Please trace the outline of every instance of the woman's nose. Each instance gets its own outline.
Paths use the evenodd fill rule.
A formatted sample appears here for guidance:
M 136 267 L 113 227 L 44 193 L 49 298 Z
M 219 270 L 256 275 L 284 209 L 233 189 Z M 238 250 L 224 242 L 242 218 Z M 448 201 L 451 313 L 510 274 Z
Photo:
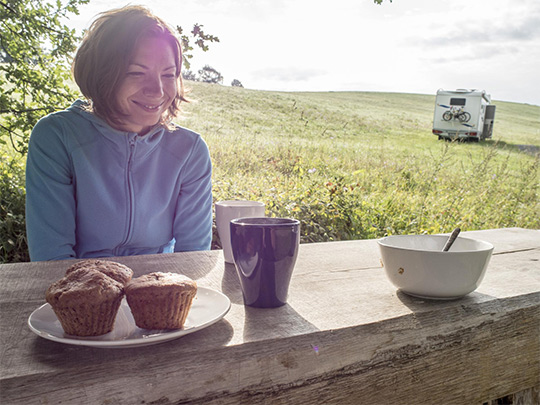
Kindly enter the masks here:
M 155 97 L 159 97 L 163 95 L 163 84 L 161 80 L 160 76 L 151 76 L 145 81 L 145 85 L 143 90 L 145 95 L 153 96 Z

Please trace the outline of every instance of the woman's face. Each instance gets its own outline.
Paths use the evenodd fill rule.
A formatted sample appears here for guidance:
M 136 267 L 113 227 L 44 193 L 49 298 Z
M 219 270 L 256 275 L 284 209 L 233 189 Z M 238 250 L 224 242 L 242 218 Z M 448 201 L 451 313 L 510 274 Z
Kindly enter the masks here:
M 121 118 L 122 122 L 118 129 L 131 132 L 135 132 L 144 135 L 152 127 L 159 122 L 162 116 L 167 110 L 177 95 L 177 87 L 175 55 L 170 44 L 164 39 L 149 37 L 140 40 L 116 95 L 117 102 L 123 114 Z

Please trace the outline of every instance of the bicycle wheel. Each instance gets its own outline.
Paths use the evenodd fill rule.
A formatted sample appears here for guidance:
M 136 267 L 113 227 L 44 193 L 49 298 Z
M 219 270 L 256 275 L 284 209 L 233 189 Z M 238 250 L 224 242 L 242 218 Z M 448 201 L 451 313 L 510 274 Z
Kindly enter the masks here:
M 468 122 L 471 118 L 471 117 L 470 113 L 466 112 L 462 112 L 458 117 L 459 121 L 462 123 Z
M 442 116 L 445 121 L 449 121 L 453 118 L 453 114 L 449 111 L 445 111 Z

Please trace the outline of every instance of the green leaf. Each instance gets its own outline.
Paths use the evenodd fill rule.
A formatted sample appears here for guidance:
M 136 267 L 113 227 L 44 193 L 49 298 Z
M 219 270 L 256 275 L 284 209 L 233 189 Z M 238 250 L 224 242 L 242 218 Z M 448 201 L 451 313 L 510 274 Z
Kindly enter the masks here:
M 78 13 L 79 5 L 86 4 L 89 0 L 69 0 L 64 6 L 62 1 L 58 0 L 53 3 L 36 0 L 18 0 L 20 1 L 0 2 L 0 43 L 1 47 L 0 58 L 0 85 L 2 92 L 0 99 L 0 120 L 3 124 L 0 138 L 5 145 L 7 137 L 21 154 L 25 154 L 27 141 L 31 130 L 39 118 L 46 113 L 66 106 L 78 95 L 70 88 L 66 80 L 70 75 L 68 59 L 79 39 L 75 31 L 60 22 L 61 18 L 66 18 L 71 13 Z

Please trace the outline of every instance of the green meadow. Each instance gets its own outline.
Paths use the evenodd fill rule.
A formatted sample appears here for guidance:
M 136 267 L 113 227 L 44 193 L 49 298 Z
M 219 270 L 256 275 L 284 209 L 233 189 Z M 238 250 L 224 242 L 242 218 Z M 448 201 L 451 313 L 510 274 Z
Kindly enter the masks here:
M 176 122 L 200 133 L 209 146 L 213 161 L 213 180 L 214 200 L 237 199 L 259 200 L 266 203 L 267 215 L 299 218 L 302 223 L 302 243 L 313 242 L 376 238 L 391 234 L 436 233 L 449 232 L 456 227 L 469 230 L 509 227 L 540 228 L 538 189 L 539 184 L 540 106 L 495 101 L 496 111 L 493 139 L 477 143 L 439 141 L 431 132 L 435 95 L 362 92 L 267 92 L 186 81 L 191 102 L 184 105 L 183 115 Z M 11 159 L 15 154 L 4 144 L 0 163 L 2 202 L 0 261 L 25 261 L 24 210 L 24 161 Z M 214 229 L 214 248 L 221 245 Z
M 458 226 L 465 230 L 511 227 L 540 228 L 538 185 L 540 134 L 540 106 L 494 101 L 497 107 L 493 139 L 478 143 L 440 142 L 431 132 L 435 95 L 355 92 L 294 93 L 257 91 L 191 82 L 186 82 L 192 102 L 185 106 L 183 118 L 177 123 L 201 133 L 209 145 L 214 165 L 214 199 L 254 199 L 267 203 L 267 215 L 293 217 L 302 220 L 302 242 L 374 238 L 392 234 L 433 233 L 448 232 Z

